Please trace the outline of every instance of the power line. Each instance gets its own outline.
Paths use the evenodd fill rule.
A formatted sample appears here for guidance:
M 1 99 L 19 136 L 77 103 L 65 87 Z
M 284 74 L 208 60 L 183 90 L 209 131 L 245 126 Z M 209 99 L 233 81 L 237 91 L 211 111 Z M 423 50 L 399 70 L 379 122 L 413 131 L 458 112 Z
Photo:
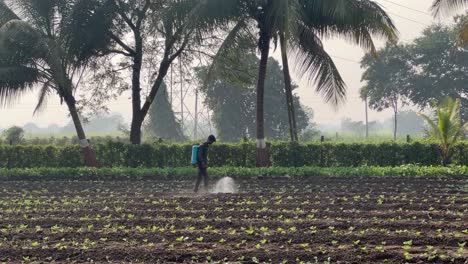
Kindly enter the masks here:
M 404 5 L 388 0 L 381 0 L 398 6 L 416 12 L 423 14 L 429 17 L 431 17 L 431 19 L 434 19 L 434 16 L 431 14 L 427 12 L 410 7 Z M 399 15 L 395 14 L 393 15 L 398 16 L 404 19 L 411 20 L 409 21 L 415 22 L 419 24 L 423 24 L 428 25 L 422 22 L 418 21 L 417 21 L 404 17 L 403 17 Z M 444 21 L 450 23 L 454 22 L 453 21 L 449 19 L 441 19 L 439 16 L 439 22 L 443 20 Z
M 430 24 L 426 24 L 426 23 L 415 20 L 399 15 L 392 12 L 388 12 L 388 13 L 400 18 L 404 19 L 411 22 L 419 24 L 423 26 L 428 27 L 430 26 Z
M 330 57 L 331 57 L 342 60 L 355 63 L 360 64 L 360 62 L 355 60 L 350 59 L 341 57 L 334 55 L 330 55 Z
M 413 8 L 397 3 L 389 0 L 382 0 L 380 1 L 384 1 L 407 9 L 410 10 L 423 14 L 430 16 L 432 19 L 432 15 L 431 14 L 424 11 L 423 11 Z

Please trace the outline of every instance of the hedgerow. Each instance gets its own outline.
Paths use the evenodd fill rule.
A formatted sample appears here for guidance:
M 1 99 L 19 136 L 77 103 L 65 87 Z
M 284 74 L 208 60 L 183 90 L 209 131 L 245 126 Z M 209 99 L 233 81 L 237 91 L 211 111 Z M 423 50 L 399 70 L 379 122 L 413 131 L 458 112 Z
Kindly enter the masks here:
M 440 161 L 437 144 L 415 142 L 411 143 L 307 143 L 303 144 L 283 142 L 269 143 L 272 167 L 296 167 L 311 166 L 330 167 L 381 166 L 399 166 L 407 164 L 412 164 L 424 166 L 439 165 Z M 161 143 L 134 145 L 118 142 L 106 142 L 108 143 L 92 145 L 98 158 L 104 167 L 156 167 L 160 168 L 183 167 L 189 165 L 192 144 L 171 144 Z M 32 145 L 16 146 L 0 145 L 0 168 L 68 167 L 83 167 L 79 147 L 74 145 L 62 146 L 36 146 Z M 211 147 L 209 158 L 212 166 L 255 167 L 255 144 L 248 142 L 234 144 L 216 144 Z M 454 165 L 468 165 L 468 143 L 462 142 L 455 147 L 453 161 Z

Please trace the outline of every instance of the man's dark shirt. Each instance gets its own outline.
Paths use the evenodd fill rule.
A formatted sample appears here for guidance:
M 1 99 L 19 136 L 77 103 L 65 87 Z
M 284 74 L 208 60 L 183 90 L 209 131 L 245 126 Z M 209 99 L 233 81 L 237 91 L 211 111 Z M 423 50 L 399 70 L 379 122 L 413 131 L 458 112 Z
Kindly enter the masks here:
M 207 168 L 208 159 L 207 161 L 209 145 L 208 142 L 206 142 L 199 146 L 197 161 L 198 161 L 198 166 L 203 168 Z

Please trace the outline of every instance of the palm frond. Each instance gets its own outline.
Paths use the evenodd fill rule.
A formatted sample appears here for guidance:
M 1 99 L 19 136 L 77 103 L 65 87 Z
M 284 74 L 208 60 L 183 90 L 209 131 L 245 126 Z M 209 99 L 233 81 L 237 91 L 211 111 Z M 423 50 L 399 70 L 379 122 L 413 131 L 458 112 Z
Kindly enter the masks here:
M 241 20 L 247 16 L 243 15 L 242 14 L 244 0 L 227 0 L 223 1 L 215 0 L 183 0 L 170 2 L 165 8 L 161 15 L 162 19 L 166 24 L 169 20 L 173 24 L 172 27 L 183 33 L 189 32 L 193 32 L 195 37 L 211 33 L 230 24 L 232 21 Z M 158 20 L 157 23 L 161 24 Z
M 1 27 L 6 23 L 11 20 L 19 20 L 20 18 L 5 4 L 4 0 L 0 0 L 0 27 Z
M 34 114 L 42 112 L 46 107 L 48 97 L 51 91 L 51 82 L 52 81 L 48 80 L 42 86 L 40 90 L 39 95 L 38 101 L 33 113 Z
M 266 5 L 263 8 L 264 15 L 265 17 L 263 23 L 265 23 L 265 28 L 268 28 L 275 37 L 279 32 L 288 33 L 288 29 L 290 22 L 293 18 L 291 18 L 291 12 L 296 8 L 291 6 L 297 1 L 281 0 L 274 1 L 267 1 Z
M 341 76 L 332 59 L 325 50 L 320 39 L 315 35 L 313 31 L 303 26 L 299 34 L 294 34 L 290 50 L 292 53 L 294 60 L 294 68 L 302 75 L 306 75 L 309 81 L 316 84 L 316 90 L 323 95 L 325 101 L 336 107 L 344 101 L 346 97 L 346 87 L 344 81 Z
M 468 122 L 463 125 L 461 130 L 465 133 L 468 133 Z
M 105 53 L 109 48 L 112 42 L 110 33 L 113 29 L 113 23 L 116 13 L 113 5 L 106 3 L 109 1 L 83 0 L 75 0 L 67 12 L 67 16 L 62 19 L 61 32 L 61 39 L 65 42 L 61 45 L 66 49 L 65 52 L 68 59 L 75 67 L 79 67 L 87 63 L 90 58 Z
M 461 103 L 459 98 L 456 99 L 451 101 L 447 103 L 447 105 L 449 112 L 449 116 L 450 120 L 451 120 L 457 124 L 461 123 L 460 122 L 460 107 Z
M 358 45 L 371 52 L 375 52 L 375 47 L 373 37 L 378 37 L 386 40 L 393 41 L 397 40 L 398 32 L 392 20 L 379 4 L 369 0 L 358 1 L 356 0 L 326 0 L 314 1 L 300 0 L 303 5 L 302 18 L 301 22 L 314 29 L 316 34 L 321 37 L 342 37 Z
M 15 57 L 17 62 L 27 59 L 43 58 L 47 52 L 41 33 L 39 32 L 27 22 L 20 20 L 11 20 L 5 24 L 0 29 L 0 53 L 6 53 L 10 57 Z
M 238 53 L 243 53 L 254 52 L 256 45 L 256 41 L 247 22 L 245 20 L 241 20 L 237 22 L 224 39 L 218 50 L 214 56 L 211 64 L 208 69 L 207 73 L 203 80 L 204 86 L 212 80 L 214 75 L 221 72 L 229 72 L 233 69 L 229 66 L 232 64 L 238 64 L 231 59 L 241 59 L 242 56 L 238 56 Z M 232 72 L 232 74 L 235 75 L 235 71 Z
M 58 24 L 59 17 L 57 13 L 59 6 L 65 4 L 71 0 L 11 0 L 13 10 L 18 10 L 18 14 L 21 18 L 30 23 L 38 30 L 47 35 L 51 36 L 55 34 L 55 31 Z
M 428 116 L 422 113 L 418 113 L 418 115 L 424 119 L 429 127 L 429 133 L 435 138 L 440 140 L 443 138 L 440 132 L 439 127 L 437 123 L 437 121 L 435 121 Z
M 24 94 L 28 92 L 32 89 L 34 84 L 38 81 L 40 77 L 39 72 L 35 68 L 18 65 L 5 65 L 0 62 L 0 107 L 5 107 L 13 103 L 20 97 Z
M 214 30 L 217 27 L 221 25 L 226 25 L 234 20 L 238 20 L 243 19 L 249 16 L 250 11 L 255 4 L 254 1 L 236 0 L 225 0 L 221 1 L 217 0 L 191 0 L 196 2 L 197 10 L 193 15 L 192 26 L 195 26 L 204 29 Z M 189 6 L 190 10 L 194 8 Z
M 468 5 L 468 1 L 466 0 L 435 0 L 433 3 L 431 8 L 434 16 L 436 16 L 440 15 L 444 13 L 447 14 L 454 11 L 459 9 Z

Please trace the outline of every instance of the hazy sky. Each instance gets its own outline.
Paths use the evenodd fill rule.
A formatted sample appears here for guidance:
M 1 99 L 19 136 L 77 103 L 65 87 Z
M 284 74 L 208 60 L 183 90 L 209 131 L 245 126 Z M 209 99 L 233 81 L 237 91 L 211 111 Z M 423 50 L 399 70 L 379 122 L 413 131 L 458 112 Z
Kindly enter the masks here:
M 348 102 L 336 111 L 328 105 L 324 104 L 322 98 L 314 92 L 314 87 L 308 86 L 306 82 L 300 82 L 300 87 L 297 91 L 303 104 L 312 108 L 315 113 L 314 121 L 320 123 L 338 123 L 343 117 L 349 117 L 355 120 L 364 120 L 364 103 L 360 100 L 358 90 L 364 84 L 360 82 L 362 71 L 359 62 L 364 53 L 361 49 L 347 43 L 343 40 L 326 40 L 325 45 L 327 50 L 333 57 L 348 87 Z M 400 33 L 400 41 L 407 42 L 418 37 L 426 26 L 439 21 L 432 18 L 429 10 L 432 0 L 376 0 L 381 4 L 394 20 Z M 21 99 L 19 103 L 7 109 L 0 108 L 0 127 L 4 128 L 13 125 L 23 125 L 29 122 L 33 122 L 43 126 L 54 123 L 62 125 L 69 122 L 66 107 L 59 104 L 58 96 L 52 95 L 48 104 L 47 110 L 40 114 L 33 116 L 33 111 L 37 98 L 37 92 L 32 92 Z M 112 112 L 120 112 L 128 122 L 131 116 L 131 106 L 127 95 L 118 100 L 108 103 Z M 391 116 L 390 111 L 378 112 L 370 111 L 370 120 L 384 119 Z M 445 18 L 442 22 L 450 22 L 452 18 Z M 384 44 L 379 42 L 380 47 Z

